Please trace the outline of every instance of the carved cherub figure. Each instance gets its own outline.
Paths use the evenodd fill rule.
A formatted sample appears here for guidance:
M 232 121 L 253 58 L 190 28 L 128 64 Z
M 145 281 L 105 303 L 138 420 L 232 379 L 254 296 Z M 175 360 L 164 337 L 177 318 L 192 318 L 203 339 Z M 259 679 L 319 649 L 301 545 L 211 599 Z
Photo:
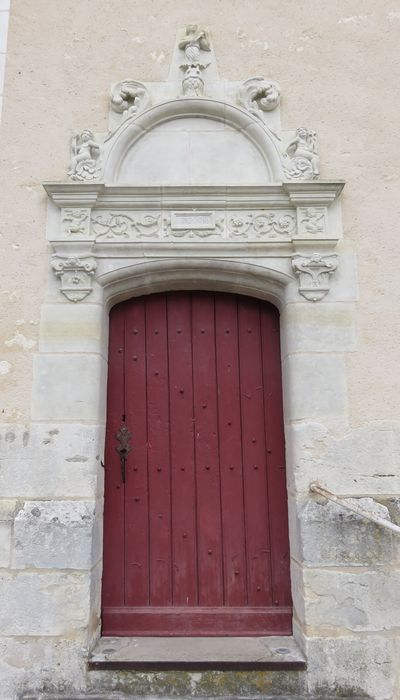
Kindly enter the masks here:
M 198 24 L 188 24 L 185 29 L 186 33 L 179 43 L 179 49 L 184 50 L 189 46 L 196 45 L 203 51 L 210 51 L 211 49 L 210 41 L 208 33 L 205 29 L 200 28 Z
M 71 146 L 72 154 L 69 168 L 68 175 L 72 177 L 76 176 L 81 169 L 84 163 L 91 164 L 94 168 L 100 156 L 100 152 L 101 148 L 99 144 L 95 142 L 92 131 L 85 129 L 78 135 L 73 138 Z
M 286 150 L 287 154 L 292 158 L 302 158 L 309 161 L 311 165 L 314 176 L 319 176 L 319 159 L 317 151 L 316 136 L 315 132 L 303 127 L 299 127 L 296 132 L 296 137 L 287 145 Z

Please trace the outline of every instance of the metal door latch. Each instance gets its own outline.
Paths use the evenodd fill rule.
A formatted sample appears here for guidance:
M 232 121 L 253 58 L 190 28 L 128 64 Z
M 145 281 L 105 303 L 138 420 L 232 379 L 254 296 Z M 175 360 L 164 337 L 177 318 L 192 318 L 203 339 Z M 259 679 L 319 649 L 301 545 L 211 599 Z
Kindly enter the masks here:
M 125 483 L 126 477 L 126 463 L 127 457 L 132 448 L 129 443 L 131 438 L 131 434 L 126 425 L 124 423 L 116 435 L 116 440 L 117 438 L 119 444 L 115 447 L 120 457 L 121 469 L 121 473 L 122 483 Z

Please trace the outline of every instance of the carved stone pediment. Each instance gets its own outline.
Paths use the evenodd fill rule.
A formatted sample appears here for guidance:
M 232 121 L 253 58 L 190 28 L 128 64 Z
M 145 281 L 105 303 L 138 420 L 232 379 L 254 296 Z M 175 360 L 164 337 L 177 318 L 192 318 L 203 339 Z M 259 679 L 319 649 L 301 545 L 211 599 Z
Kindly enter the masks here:
M 55 206 L 49 237 L 54 253 L 52 267 L 61 284 L 61 291 L 68 300 L 81 301 L 112 271 L 123 270 L 129 262 L 191 256 L 196 259 L 229 261 L 234 258 L 276 270 L 286 286 L 297 280 L 300 294 L 308 300 L 320 300 L 328 293 L 330 280 L 338 264 L 334 249 L 341 236 L 338 198 L 343 183 L 319 181 L 320 162 L 315 131 L 304 127 L 286 132 L 281 128 L 280 114 L 281 89 L 276 80 L 258 76 L 239 81 L 220 80 L 209 30 L 193 23 L 179 31 L 173 54 L 169 79 L 164 83 L 144 83 L 134 78 L 124 79 L 111 87 L 109 132 L 101 135 L 85 128 L 74 136 L 68 173 L 71 182 L 46 185 L 46 189 Z
M 122 155 L 126 156 L 127 143 L 148 149 L 148 134 L 153 130 L 162 130 L 164 124 L 183 118 L 206 118 L 208 123 L 225 124 L 227 128 L 235 130 L 256 147 L 265 161 L 265 174 L 260 168 L 257 185 L 288 180 L 309 181 L 319 178 L 319 158 L 316 135 L 312 129 L 301 127 L 294 131 L 283 132 L 280 120 L 281 88 L 276 80 L 260 76 L 252 77 L 241 82 L 220 80 L 210 35 L 207 29 L 199 25 L 191 24 L 179 31 L 173 54 L 169 80 L 163 83 L 146 83 L 133 78 L 125 78 L 111 87 L 109 122 L 110 131 L 106 134 L 98 134 L 86 128 L 74 136 L 71 147 L 71 156 L 68 173 L 72 180 L 82 182 L 94 181 L 121 182 L 121 177 L 126 179 L 126 172 L 121 167 Z M 172 136 L 163 142 L 158 138 L 160 150 L 173 162 L 171 167 L 179 167 L 173 156 L 173 149 L 165 153 Z M 180 154 L 181 162 L 191 157 L 190 150 Z M 203 150 L 201 144 L 198 151 L 191 156 L 199 159 Z M 188 174 L 183 170 L 180 184 L 184 184 Z M 228 143 L 226 157 L 235 152 Z M 220 138 L 227 139 L 227 133 L 222 133 Z M 149 182 L 154 183 L 156 170 Z M 131 174 L 135 171 L 136 162 L 132 165 Z M 204 146 L 208 139 L 203 135 Z

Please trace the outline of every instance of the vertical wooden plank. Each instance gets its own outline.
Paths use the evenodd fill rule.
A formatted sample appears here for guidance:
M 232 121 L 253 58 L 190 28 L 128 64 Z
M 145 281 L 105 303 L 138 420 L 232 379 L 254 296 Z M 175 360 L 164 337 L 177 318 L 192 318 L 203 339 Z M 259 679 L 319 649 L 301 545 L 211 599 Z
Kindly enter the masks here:
M 124 319 L 125 309 L 121 304 L 110 311 L 107 401 L 107 418 L 105 452 L 104 460 L 105 464 L 104 538 L 103 574 L 102 591 L 102 607 L 122 605 L 124 601 L 124 546 L 125 542 L 124 531 L 124 489 L 122 484 L 119 457 L 116 451 L 116 434 L 120 428 L 124 410 Z
M 252 299 L 241 297 L 238 308 L 239 330 L 240 378 L 243 463 L 245 492 L 246 528 L 248 583 L 248 605 L 271 605 L 272 597 L 270 562 L 270 542 L 267 511 L 268 506 L 267 493 L 266 458 L 263 389 L 263 370 L 261 353 L 260 316 L 258 303 Z
M 216 295 L 215 304 L 218 404 L 219 443 L 220 459 L 221 489 L 223 540 L 225 606 L 242 606 L 247 604 L 246 550 L 244 520 L 244 507 L 241 431 L 237 314 L 237 298 L 233 295 Z
M 193 407 L 191 324 L 191 300 L 188 294 L 173 293 L 168 295 L 167 303 L 170 413 L 171 484 L 172 524 L 173 590 L 173 604 L 180 606 L 198 605 L 196 519 L 196 486 L 195 481 Z
M 167 334 L 166 299 L 165 295 L 152 295 L 146 299 L 146 339 L 147 361 L 147 399 L 148 445 L 150 556 L 150 605 L 160 606 L 172 605 L 171 516 L 170 489 L 169 401 L 168 388 L 168 357 Z
M 192 295 L 193 384 L 195 427 L 195 445 L 197 504 L 197 529 L 199 577 L 199 606 L 216 606 L 223 605 L 223 572 L 219 459 L 215 343 L 214 295 L 203 293 Z
M 146 379 L 146 351 L 145 340 L 146 332 L 144 299 L 135 300 L 127 307 L 126 320 L 125 384 L 126 400 L 126 423 L 132 435 L 132 450 L 128 458 L 125 491 L 125 535 L 126 539 L 125 552 L 125 601 L 127 605 L 147 605 L 149 601 L 149 534 L 148 511 L 147 433 L 147 425 L 146 406 L 147 402 Z
M 279 311 L 271 305 L 263 304 L 261 314 L 261 322 L 265 407 L 265 415 L 268 479 L 268 507 L 271 537 L 272 580 L 272 601 L 274 605 L 291 605 L 290 577 L 290 566 L 287 501 L 282 393 L 280 344 L 279 327 Z

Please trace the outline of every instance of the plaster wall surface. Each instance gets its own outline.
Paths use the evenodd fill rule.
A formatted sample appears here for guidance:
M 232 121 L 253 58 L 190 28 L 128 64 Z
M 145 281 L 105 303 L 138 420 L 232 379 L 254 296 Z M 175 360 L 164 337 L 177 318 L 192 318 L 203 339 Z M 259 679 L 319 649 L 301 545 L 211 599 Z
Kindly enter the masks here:
M 11 0 L 0 148 L 1 196 L 0 244 L 2 253 L 0 341 L 0 585 L 6 604 L 0 612 L 0 700 L 16 700 L 30 693 L 119 693 L 143 695 L 256 695 L 294 693 L 350 697 L 357 694 L 377 700 L 399 700 L 399 540 L 375 526 L 309 497 L 308 484 L 316 478 L 337 493 L 365 499 L 363 504 L 400 524 L 399 314 L 400 290 L 397 224 L 399 217 L 398 95 L 400 14 L 397 2 L 371 0 L 284 2 L 203 1 L 200 11 L 197 3 L 77 0 L 59 2 Z M 41 182 L 65 180 L 72 132 L 88 127 L 105 133 L 110 85 L 127 76 L 148 82 L 166 81 L 177 28 L 195 19 L 210 28 L 221 77 L 238 81 L 256 74 L 279 80 L 283 92 L 281 112 L 284 129 L 294 129 L 302 123 L 318 131 L 322 179 L 347 181 L 341 197 L 344 239 L 338 244 L 342 263 L 336 285 L 321 303 L 305 302 L 294 286 L 282 311 L 282 344 L 295 632 L 308 658 L 308 672 L 246 676 L 134 674 L 86 672 L 87 650 L 98 630 L 99 584 L 101 573 L 101 518 L 103 483 L 101 462 L 104 436 L 104 383 L 107 348 L 107 316 L 97 289 L 82 308 L 62 299 L 50 269 L 46 239 L 47 199 Z M 69 375 L 64 374 L 61 354 L 68 354 Z M 64 322 L 56 326 L 61 306 Z

